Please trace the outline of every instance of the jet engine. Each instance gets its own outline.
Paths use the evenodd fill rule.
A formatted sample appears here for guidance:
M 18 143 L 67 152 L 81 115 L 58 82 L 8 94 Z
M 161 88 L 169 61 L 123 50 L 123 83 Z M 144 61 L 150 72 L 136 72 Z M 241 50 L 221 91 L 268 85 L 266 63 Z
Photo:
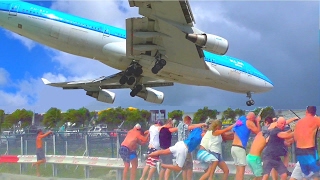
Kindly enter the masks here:
M 186 35 L 186 39 L 187 39 L 199 46 L 204 50 L 220 55 L 224 55 L 227 52 L 228 48 L 228 41 L 225 39 L 221 37 L 215 35 L 209 34 L 188 34 Z
M 99 91 L 87 91 L 86 95 L 90 96 L 97 99 L 99 101 L 112 104 L 114 102 L 115 98 L 115 93 L 109 91 L 104 89 L 103 89 Z
M 164 93 L 151 88 L 149 88 L 147 87 L 146 89 L 139 92 L 136 96 L 137 96 L 145 100 L 146 101 L 159 104 L 163 104 L 162 103 L 164 99 Z

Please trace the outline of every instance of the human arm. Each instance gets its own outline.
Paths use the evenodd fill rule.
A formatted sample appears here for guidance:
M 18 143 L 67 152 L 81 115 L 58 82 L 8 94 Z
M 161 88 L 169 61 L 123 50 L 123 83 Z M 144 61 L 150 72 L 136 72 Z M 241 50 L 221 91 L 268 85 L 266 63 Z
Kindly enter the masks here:
M 169 130 L 172 134 L 173 133 L 178 131 L 178 128 L 176 127 L 172 127 L 174 128 L 169 128 Z
M 53 133 L 51 132 L 53 131 L 49 131 L 41 135 L 39 135 L 40 138 L 44 138 Z
M 286 123 L 287 125 L 294 121 L 300 119 L 298 117 L 294 117 L 292 118 L 291 118 L 287 120 L 286 119 Z
M 286 131 L 287 132 L 279 132 L 277 135 L 279 138 L 286 139 L 292 138 L 294 134 L 294 132 L 290 132 Z
M 222 134 L 221 133 L 221 138 L 222 136 L 223 141 L 232 140 L 234 139 L 234 133 L 232 132 L 226 132 Z
M 212 133 L 213 136 L 217 136 L 229 131 L 236 125 L 234 124 L 227 127 L 227 128 L 216 130 L 213 132 Z
M 259 131 L 260 133 L 260 126 L 259 122 L 255 124 L 253 121 L 248 121 L 250 120 L 246 121 L 246 126 L 247 124 L 248 129 L 250 129 L 253 133 L 258 134 Z
M 192 130 L 196 128 L 201 127 L 207 124 L 205 123 L 201 123 L 197 124 L 192 124 L 188 126 L 188 130 Z
M 144 136 L 140 134 L 138 134 L 137 139 L 140 141 L 138 141 L 140 145 L 143 145 L 147 143 L 149 139 L 149 131 L 145 134 L 144 135 Z

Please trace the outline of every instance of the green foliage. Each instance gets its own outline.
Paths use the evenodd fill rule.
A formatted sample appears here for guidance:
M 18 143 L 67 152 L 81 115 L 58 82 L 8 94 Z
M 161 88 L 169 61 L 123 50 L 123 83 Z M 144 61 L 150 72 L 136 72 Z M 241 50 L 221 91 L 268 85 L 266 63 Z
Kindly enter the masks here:
M 28 111 L 24 109 L 20 110 L 21 109 L 18 109 L 11 114 L 5 117 L 3 125 L 5 126 L 3 127 L 9 128 L 13 126 L 14 125 L 18 125 L 18 122 L 21 121 L 21 127 L 23 128 L 27 126 L 31 125 L 33 112 L 32 111 Z
M 4 120 L 5 113 L 4 110 L 0 109 L 0 134 L 2 131 L 2 127 Z
M 168 113 L 168 117 L 179 121 L 182 120 L 183 112 L 184 111 L 178 110 L 173 110 L 173 111 Z
M 235 121 L 235 117 L 238 115 L 236 113 L 233 109 L 229 108 L 227 109 L 226 110 L 222 112 L 222 120 L 231 120 L 233 122 Z
M 224 112 L 223 110 L 222 119 L 224 121 L 228 120 L 226 121 L 233 123 L 235 122 L 235 118 L 240 116 L 245 115 L 245 110 L 242 110 L 238 108 L 234 110 L 230 108 L 226 109 Z
M 194 114 L 193 123 L 201 123 L 205 122 L 208 118 L 212 119 L 216 119 L 218 114 L 220 113 L 216 110 L 212 110 L 207 108 L 209 107 L 205 107 L 202 109 L 198 109 L 198 111 Z
M 273 118 L 274 116 L 275 118 L 275 110 L 272 108 L 274 107 L 268 106 L 264 108 L 261 114 L 261 118 L 263 119 L 269 116 Z M 253 111 L 257 116 L 259 112 L 260 112 L 261 108 L 257 108 Z
M 51 108 L 45 113 L 42 123 L 45 127 L 52 128 L 56 128 L 60 123 L 62 119 L 62 114 L 60 109 L 53 107 Z
M 83 107 L 77 110 L 73 109 L 66 110 L 68 111 L 64 113 L 63 114 L 63 121 L 64 123 L 69 122 L 76 125 L 75 126 L 75 127 L 79 127 L 84 125 L 86 121 L 88 121 L 90 118 L 90 111 L 87 109 Z
M 131 129 L 136 123 L 140 123 L 143 129 L 147 127 L 147 120 L 150 118 L 151 114 L 149 111 L 136 109 L 131 107 L 126 109 L 119 107 L 116 108 L 111 108 L 100 112 L 99 115 L 98 119 L 98 123 L 105 123 L 107 124 L 109 129 L 113 129 L 118 128 L 118 127 L 124 120 L 124 123 L 122 127 L 124 129 Z

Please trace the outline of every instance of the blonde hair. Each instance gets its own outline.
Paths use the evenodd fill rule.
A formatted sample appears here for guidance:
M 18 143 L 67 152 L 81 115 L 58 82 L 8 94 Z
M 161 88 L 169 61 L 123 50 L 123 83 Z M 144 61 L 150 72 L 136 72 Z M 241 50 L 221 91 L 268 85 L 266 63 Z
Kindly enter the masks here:
M 219 120 L 212 120 L 212 123 L 210 125 L 209 130 L 216 131 L 218 127 L 221 127 L 222 126 L 222 122 Z

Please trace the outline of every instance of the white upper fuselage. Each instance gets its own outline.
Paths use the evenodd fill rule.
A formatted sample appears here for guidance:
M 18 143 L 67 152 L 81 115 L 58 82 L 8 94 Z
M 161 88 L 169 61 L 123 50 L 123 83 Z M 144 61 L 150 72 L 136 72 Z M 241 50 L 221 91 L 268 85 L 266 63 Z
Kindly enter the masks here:
M 41 43 L 56 49 L 76 55 L 85 57 L 97 60 L 111 67 L 124 71 L 131 63 L 132 59 L 126 57 L 126 35 L 125 30 L 73 16 L 42 7 L 27 3 L 14 1 L 9 3 L 0 1 L 0 25 L 4 28 Z M 272 82 L 265 76 L 249 64 L 243 61 L 233 57 L 216 55 L 205 51 L 205 62 L 209 70 L 198 69 L 168 61 L 166 66 L 157 74 L 152 74 L 151 69 L 154 66 L 155 58 L 148 58 L 138 59 L 143 68 L 143 76 L 146 76 L 184 84 L 204 86 L 208 86 L 234 92 L 243 93 L 252 92 L 256 93 L 268 91 L 273 88 Z

